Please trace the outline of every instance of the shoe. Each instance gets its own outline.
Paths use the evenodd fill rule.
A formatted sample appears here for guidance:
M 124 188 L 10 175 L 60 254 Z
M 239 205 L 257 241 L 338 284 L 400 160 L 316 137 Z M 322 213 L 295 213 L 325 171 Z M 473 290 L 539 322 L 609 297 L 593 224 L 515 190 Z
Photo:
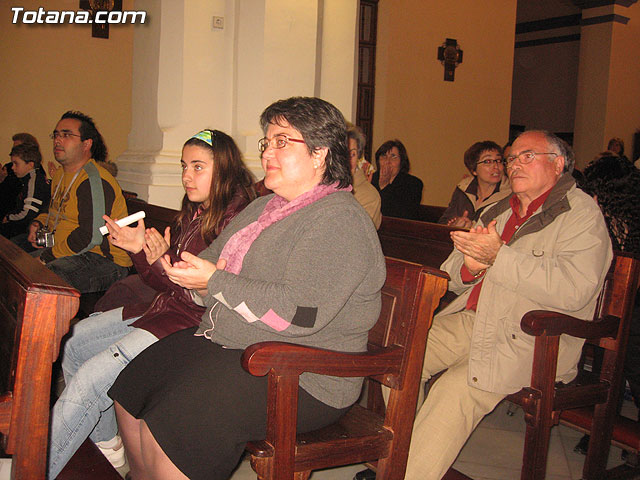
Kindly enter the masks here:
M 359 472 L 355 475 L 353 480 L 375 480 L 376 476 L 376 472 L 370 469 L 369 469 L 364 470 Z
M 574 448 L 574 452 L 579 454 L 586 455 L 588 450 L 589 443 L 590 437 L 588 434 L 585 434 L 576 445 Z
M 104 455 L 114 468 L 119 468 L 125 465 L 126 462 L 125 451 L 120 435 L 116 435 L 115 437 L 109 440 L 95 443 L 102 453 Z

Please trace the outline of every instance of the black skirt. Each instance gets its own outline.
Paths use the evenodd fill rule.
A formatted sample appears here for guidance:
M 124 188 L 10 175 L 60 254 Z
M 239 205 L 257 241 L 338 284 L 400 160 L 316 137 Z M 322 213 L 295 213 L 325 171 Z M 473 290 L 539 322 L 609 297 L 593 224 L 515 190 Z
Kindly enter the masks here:
M 135 358 L 121 373 L 108 394 L 134 417 L 145 421 L 157 442 L 176 466 L 191 479 L 228 479 L 240 459 L 247 441 L 264 438 L 266 430 L 267 377 L 255 377 L 243 370 L 240 361 L 243 350 L 226 349 L 202 337 L 194 337 L 195 327 L 171 335 L 152 345 Z M 319 401 L 299 388 L 298 413 L 298 432 L 310 431 L 335 422 L 348 409 L 335 409 Z

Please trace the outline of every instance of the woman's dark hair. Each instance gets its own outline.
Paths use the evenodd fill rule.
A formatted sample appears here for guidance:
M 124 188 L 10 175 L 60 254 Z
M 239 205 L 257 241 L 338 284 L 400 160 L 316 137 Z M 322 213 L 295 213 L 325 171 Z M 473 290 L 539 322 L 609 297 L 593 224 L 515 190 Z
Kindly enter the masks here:
M 209 151 L 213 159 L 213 173 L 210 189 L 208 206 L 201 216 L 201 235 L 207 244 L 211 243 L 221 232 L 221 222 L 228 207 L 238 189 L 243 189 L 250 201 L 257 198 L 253 187 L 253 178 L 250 172 L 242 160 L 241 154 L 233 139 L 228 135 L 218 130 L 209 130 L 211 133 L 212 145 L 198 138 L 192 138 L 186 141 L 183 148 L 187 146 L 196 146 Z M 183 198 L 181 210 L 176 219 L 175 234 L 179 234 L 180 226 L 189 222 L 194 216 L 202 203 L 191 202 L 186 194 Z
M 333 105 L 319 98 L 313 97 L 293 97 L 277 101 L 266 108 L 260 116 L 260 125 L 265 135 L 270 124 L 292 127 L 300 132 L 310 154 L 322 148 L 329 148 L 325 161 L 325 170 L 321 183 L 329 185 L 337 182 L 340 188 L 345 188 L 351 184 L 351 177 L 346 128 L 346 122 L 340 111 Z
M 397 139 L 387 141 L 380 146 L 375 153 L 375 160 L 378 171 L 380 170 L 379 158 L 387 153 L 395 146 L 398 150 L 401 162 L 400 165 L 400 172 L 408 173 L 410 169 L 410 164 L 407 152 L 405 147 L 401 141 Z
M 583 190 L 593 196 L 597 196 L 597 201 L 603 213 L 607 225 L 614 249 L 625 251 L 636 255 L 640 254 L 640 216 L 637 212 L 637 207 L 640 203 L 640 170 L 636 169 L 631 162 L 616 155 L 607 155 L 596 159 L 584 169 L 584 179 Z
M 486 151 L 497 151 L 501 156 L 504 150 L 496 143 L 487 139 L 485 141 L 477 142 L 472 145 L 465 151 L 463 159 L 464 159 L 464 163 L 469 172 L 473 174 L 476 170 L 478 161 L 482 153 Z
M 67 119 L 74 119 L 82 122 L 79 129 L 82 141 L 89 139 L 92 139 L 91 156 L 95 161 L 106 161 L 108 153 L 107 147 L 102 136 L 98 130 L 92 118 L 78 111 L 68 111 L 63 114 L 60 120 Z

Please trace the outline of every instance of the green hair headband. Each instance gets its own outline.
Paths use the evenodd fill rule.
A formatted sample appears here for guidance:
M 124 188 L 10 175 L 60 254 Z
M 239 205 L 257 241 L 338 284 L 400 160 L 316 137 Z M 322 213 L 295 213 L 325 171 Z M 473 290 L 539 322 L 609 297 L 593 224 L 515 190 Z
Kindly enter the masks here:
M 203 141 L 212 147 L 213 147 L 213 138 L 215 135 L 215 131 L 214 131 L 206 129 L 201 131 L 192 137 L 192 138 L 196 138 Z

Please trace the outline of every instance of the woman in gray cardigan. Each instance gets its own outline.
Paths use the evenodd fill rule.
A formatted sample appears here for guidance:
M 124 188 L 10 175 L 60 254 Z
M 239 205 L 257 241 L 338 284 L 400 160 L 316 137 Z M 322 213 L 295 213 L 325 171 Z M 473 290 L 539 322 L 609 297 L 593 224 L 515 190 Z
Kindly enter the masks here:
M 266 136 L 259 142 L 266 187 L 275 192 L 250 204 L 199 257 L 183 253 L 181 262 L 165 263 L 166 274 L 173 281 L 193 291 L 194 299 L 208 307 L 199 328 L 172 335 L 153 345 L 126 367 L 111 390 L 133 478 L 227 479 L 239 461 L 246 441 L 265 437 L 267 377 L 253 377 L 241 368 L 240 357 L 244 348 L 256 342 L 275 340 L 344 351 L 365 352 L 368 331 L 376 322 L 380 309 L 380 291 L 385 279 L 385 263 L 374 226 L 351 192 L 345 120 L 335 107 L 321 99 L 296 97 L 276 102 L 263 112 L 260 123 Z M 298 412 L 298 431 L 308 431 L 335 422 L 358 397 L 362 380 L 306 374 L 301 377 Z

